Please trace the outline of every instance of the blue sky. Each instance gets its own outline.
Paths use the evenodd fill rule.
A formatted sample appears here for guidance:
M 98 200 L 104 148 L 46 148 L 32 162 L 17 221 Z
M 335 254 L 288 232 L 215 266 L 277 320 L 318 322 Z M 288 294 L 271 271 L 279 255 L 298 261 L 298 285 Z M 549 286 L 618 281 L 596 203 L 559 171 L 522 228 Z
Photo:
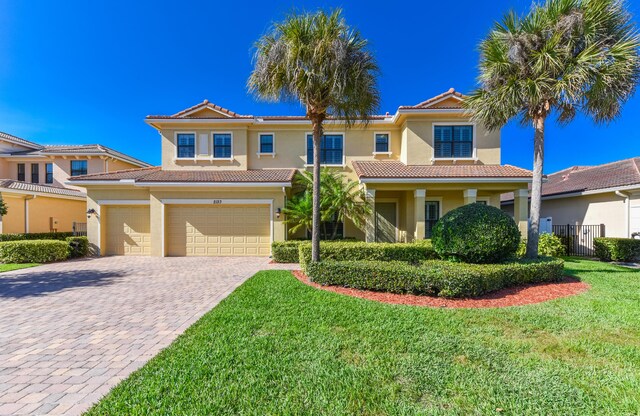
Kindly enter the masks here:
M 477 45 L 496 21 L 510 8 L 525 12 L 531 5 L 528 0 L 506 0 L 483 2 L 464 0 L 441 2 L 413 1 L 395 2 L 359 1 L 247 1 L 237 2 L 191 1 L 187 2 L 139 1 L 42 1 L 0 0 L 0 130 L 45 144 L 101 143 L 155 164 L 160 162 L 159 134 L 142 121 L 147 114 L 171 114 L 206 99 L 240 113 L 257 115 L 302 114 L 302 108 L 292 104 L 278 105 L 258 102 L 246 92 L 246 80 L 252 68 L 251 49 L 254 42 L 276 21 L 294 8 L 302 11 L 341 6 L 350 25 L 356 26 L 369 41 L 382 69 L 379 85 L 383 99 L 380 111 L 393 113 L 399 105 L 412 105 L 452 87 L 464 92 L 474 89 L 478 62 Z M 608 126 L 596 126 L 582 117 L 563 129 L 550 123 L 547 133 L 545 172 L 549 173 L 573 165 L 597 164 L 640 155 L 640 136 L 637 125 L 640 112 L 640 93 L 625 106 L 621 119 Z M 528 168 L 532 166 L 532 130 L 513 124 L 502 129 L 502 162 Z M 640 0 L 629 2 L 634 16 L 640 14 Z

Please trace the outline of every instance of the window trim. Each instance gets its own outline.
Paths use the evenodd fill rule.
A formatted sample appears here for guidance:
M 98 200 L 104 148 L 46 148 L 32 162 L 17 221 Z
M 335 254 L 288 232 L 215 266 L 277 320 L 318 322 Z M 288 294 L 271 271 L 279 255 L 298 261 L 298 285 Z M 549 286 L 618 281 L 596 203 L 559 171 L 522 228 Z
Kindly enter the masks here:
M 276 137 L 275 133 L 271 132 L 259 132 L 258 135 L 258 150 L 257 153 L 256 153 L 259 159 L 262 156 L 270 156 L 275 157 L 276 153 Z M 262 152 L 261 149 L 261 137 L 263 136 L 267 136 L 269 135 L 273 136 L 272 137 L 272 152 Z
M 70 160 L 70 164 L 69 165 L 70 169 L 69 173 L 70 177 L 79 176 L 85 175 L 88 174 L 88 160 L 84 159 L 78 159 L 74 160 Z M 74 162 L 85 162 L 86 166 L 85 171 L 85 173 L 81 173 L 76 175 L 73 175 L 73 170 L 74 172 L 73 165 Z
M 488 206 L 491 206 L 491 200 L 490 202 L 491 197 L 489 196 L 477 196 L 476 198 L 476 202 L 486 202 L 487 207 Z
M 426 212 L 426 203 L 429 202 L 438 202 L 439 204 L 438 220 L 442 219 L 443 213 L 443 197 L 434 197 L 426 196 L 424 202 L 425 207 L 424 218 L 424 233 L 423 238 L 426 239 L 428 238 L 426 234 L 427 232 L 426 221 L 427 223 Z
M 31 183 L 34 184 L 39 184 L 40 182 L 40 170 L 39 168 L 40 164 L 38 163 L 30 163 Z M 34 176 L 36 180 L 35 182 L 34 180 Z
M 477 149 L 476 130 L 477 123 L 473 122 L 432 122 L 432 146 L 433 152 L 432 161 L 438 160 L 442 161 L 471 160 L 477 161 Z M 436 126 L 472 126 L 472 152 L 471 157 L 448 157 L 444 158 L 440 157 L 436 157 L 435 152 L 435 130 Z
M 53 163 L 49 162 L 45 163 L 45 184 L 53 184 L 54 182 L 54 170 Z M 50 166 L 51 166 L 51 173 L 47 172 L 47 167 Z M 49 180 L 49 175 L 51 175 L 51 180 Z
M 233 131 L 211 131 L 210 135 L 211 145 L 210 150 L 211 148 L 211 160 L 218 161 L 234 161 L 234 138 Z M 226 134 L 230 135 L 230 157 L 215 157 L 215 141 L 214 136 L 217 134 Z
M 174 156 L 174 160 L 196 160 L 197 152 L 197 131 L 175 131 L 174 134 L 174 145 L 175 151 Z M 192 134 L 194 138 L 194 157 L 179 157 L 178 142 L 178 134 Z
M 385 155 L 389 156 L 392 154 L 391 149 L 391 135 L 390 131 L 375 131 L 373 134 L 373 150 L 372 154 L 375 155 Z M 381 135 L 383 134 L 387 135 L 388 140 L 387 145 L 389 150 L 386 152 L 377 152 L 376 150 L 376 146 L 377 142 L 376 139 L 377 135 Z
M 17 163 L 16 166 L 16 174 L 17 180 L 22 182 L 26 182 L 26 163 Z M 22 180 L 20 177 L 20 168 L 21 166 L 23 170 L 22 175 Z
M 337 132 L 325 131 L 322 135 L 340 135 L 342 138 L 342 164 L 331 164 L 321 163 L 321 166 L 332 167 L 342 167 L 342 168 L 346 167 L 346 152 L 345 145 L 346 141 L 345 140 L 346 136 L 344 132 Z M 305 150 L 304 153 L 305 157 L 304 160 L 305 162 L 304 167 L 311 167 L 314 165 L 306 163 L 308 161 L 309 157 L 307 144 L 308 136 L 313 134 L 313 132 L 306 132 L 304 136 L 304 146 Z

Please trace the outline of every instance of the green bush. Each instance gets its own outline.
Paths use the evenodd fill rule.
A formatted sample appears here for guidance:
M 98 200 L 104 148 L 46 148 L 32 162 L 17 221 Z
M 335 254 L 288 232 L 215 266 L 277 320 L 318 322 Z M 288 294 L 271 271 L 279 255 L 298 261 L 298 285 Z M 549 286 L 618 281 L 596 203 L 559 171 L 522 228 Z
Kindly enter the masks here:
M 324 241 L 320 242 L 320 256 L 322 261 L 339 261 L 350 260 L 357 261 L 361 260 L 382 261 L 403 261 L 409 263 L 418 263 L 425 260 L 438 258 L 429 240 L 423 240 L 423 241 L 411 243 L 378 243 L 356 242 L 342 241 L 344 242 Z M 311 244 L 307 243 L 299 245 L 299 260 L 303 268 L 311 259 Z
M 432 239 L 434 249 L 442 259 L 471 263 L 498 263 L 514 256 L 518 248 L 520 240 L 520 233 L 517 226 L 512 218 L 500 209 L 486 205 L 475 203 L 457 208 L 449 212 L 440 219 L 434 227 Z
M 66 260 L 69 256 L 71 250 L 69 245 L 66 241 L 52 240 L 25 240 L 21 241 L 14 241 L 0 242 L 0 262 L 5 263 L 42 263 Z
M 272 243 L 272 258 L 274 262 L 281 263 L 299 263 L 299 246 L 302 244 L 307 244 L 309 241 L 299 240 L 292 240 L 290 241 L 278 241 Z
M 70 249 L 70 253 L 69 257 L 72 258 L 86 257 L 88 255 L 89 247 L 89 242 L 87 237 L 83 236 L 78 236 L 74 237 L 67 237 L 66 240 L 69 245 Z
M 561 238 L 554 234 L 546 233 L 542 233 L 539 237 L 538 252 L 539 256 L 554 257 L 560 257 L 566 255 L 566 247 Z M 521 258 L 525 256 L 526 252 L 526 241 L 522 239 L 515 257 Z
M 520 260 L 499 264 L 479 264 L 457 263 L 440 260 L 428 260 L 418 266 L 399 261 L 324 261 L 306 264 L 306 272 L 312 281 L 324 285 L 334 285 L 366 290 L 381 291 L 393 293 L 406 293 L 456 298 L 477 296 L 511 286 L 530 283 L 558 281 L 563 277 L 564 260 L 553 258 L 541 258 L 536 260 Z
M 48 233 L 27 233 L 5 234 L 0 234 L 0 242 L 9 241 L 38 240 L 61 240 L 63 241 L 70 237 L 74 236 L 72 232 L 52 232 Z
M 594 238 L 594 247 L 596 257 L 603 261 L 612 261 L 629 262 L 640 259 L 640 240 L 627 238 L 613 238 L 601 237 L 599 238 Z

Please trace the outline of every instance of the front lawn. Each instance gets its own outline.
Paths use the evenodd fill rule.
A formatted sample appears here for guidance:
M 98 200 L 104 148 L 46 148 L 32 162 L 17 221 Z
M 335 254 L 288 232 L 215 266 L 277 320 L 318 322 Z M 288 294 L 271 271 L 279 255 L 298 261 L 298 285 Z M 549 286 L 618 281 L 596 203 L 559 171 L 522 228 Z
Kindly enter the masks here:
M 34 263 L 14 264 L 10 263 L 6 264 L 0 263 L 0 273 L 15 270 L 32 267 L 40 265 L 38 263 Z
M 88 413 L 93 414 L 328 414 L 406 414 L 510 414 L 636 414 L 640 405 L 640 272 L 593 261 L 567 259 L 567 272 L 593 285 L 588 293 L 541 304 L 501 309 L 449 310 L 380 304 L 311 288 L 301 283 L 285 271 L 260 272 L 183 334 L 176 342 L 118 386 Z

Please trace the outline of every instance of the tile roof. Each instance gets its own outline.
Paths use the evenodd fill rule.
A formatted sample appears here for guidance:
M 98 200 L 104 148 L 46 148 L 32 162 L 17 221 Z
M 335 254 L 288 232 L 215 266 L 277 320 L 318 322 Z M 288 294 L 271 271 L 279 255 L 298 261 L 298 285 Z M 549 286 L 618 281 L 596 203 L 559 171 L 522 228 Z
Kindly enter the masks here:
M 0 139 L 2 139 L 19 144 L 34 148 L 34 149 L 38 149 L 42 148 L 42 146 L 38 144 L 18 137 L 7 133 L 1 132 L 0 133 Z
M 595 166 L 574 166 L 548 175 L 547 180 L 542 186 L 542 196 L 560 195 L 570 193 L 602 190 L 612 188 L 635 185 L 640 185 L 640 157 L 636 157 L 623 160 Z M 504 202 L 513 200 L 513 193 L 502 195 L 502 201 Z
M 462 93 L 458 92 L 453 88 L 450 88 L 449 90 L 426 100 L 422 102 L 412 106 L 400 106 L 399 109 L 425 109 L 429 108 L 437 102 L 444 100 L 450 97 L 461 99 L 465 97 Z M 442 106 L 437 108 L 446 109 L 456 109 L 463 108 L 460 106 Z
M 90 144 L 88 145 L 46 145 L 42 146 L 37 150 L 16 152 L 12 153 L 13 155 L 32 156 L 64 154 L 93 155 L 108 155 L 125 161 L 141 167 L 147 167 L 151 165 L 139 159 L 130 156 L 112 149 L 106 146 L 98 144 Z
M 267 183 L 274 182 L 291 182 L 296 172 L 296 169 L 267 169 L 245 170 L 163 170 L 159 167 L 154 167 L 150 168 L 126 170 L 104 173 L 94 174 L 72 177 L 69 181 L 108 181 L 131 180 L 142 183 L 155 182 L 207 183 L 231 183 L 235 182 L 240 183 L 263 182 Z
M 526 181 L 532 177 L 532 172 L 524 169 L 509 165 L 407 165 L 398 161 L 354 161 L 352 163 L 355 171 L 360 179 L 370 178 L 381 179 L 426 179 L 449 178 L 521 178 Z
M 0 192 L 3 189 L 42 193 L 57 195 L 80 197 L 87 197 L 83 192 L 77 190 L 49 185 L 35 184 L 9 179 L 0 179 Z

